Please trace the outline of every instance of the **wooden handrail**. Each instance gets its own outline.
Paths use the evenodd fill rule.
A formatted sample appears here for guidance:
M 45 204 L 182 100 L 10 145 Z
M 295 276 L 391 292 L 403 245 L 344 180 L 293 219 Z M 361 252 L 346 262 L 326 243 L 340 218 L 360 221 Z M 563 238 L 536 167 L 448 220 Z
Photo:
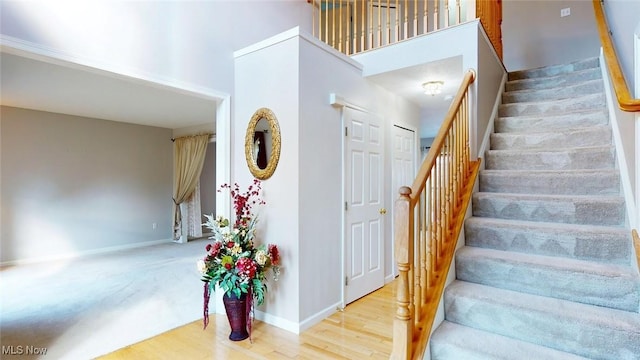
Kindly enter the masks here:
M 399 191 L 400 195 L 395 204 L 394 232 L 395 258 L 398 266 L 397 307 L 394 321 L 392 359 L 422 359 L 425 351 L 440 300 L 444 291 L 448 271 L 452 262 L 458 238 L 461 231 L 479 168 L 480 160 L 471 161 L 469 145 L 469 89 L 475 78 L 475 72 L 470 70 L 465 76 L 439 131 L 411 187 L 402 187 Z
M 628 112 L 636 112 L 640 111 L 640 99 L 632 98 L 620 66 L 609 30 L 603 8 L 600 0 L 592 0 L 597 24 L 603 49 L 603 54 L 609 70 L 619 106 L 621 110 Z

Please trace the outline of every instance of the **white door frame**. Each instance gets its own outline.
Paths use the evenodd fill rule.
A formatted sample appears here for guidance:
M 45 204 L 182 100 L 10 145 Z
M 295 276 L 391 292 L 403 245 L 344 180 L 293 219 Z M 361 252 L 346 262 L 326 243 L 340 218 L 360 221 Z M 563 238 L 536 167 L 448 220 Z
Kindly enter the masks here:
M 341 257 L 342 261 L 340 282 L 341 296 L 340 308 L 338 310 L 342 311 L 346 305 L 346 293 L 345 288 L 346 268 L 346 239 L 345 235 L 346 231 L 346 212 L 343 206 L 341 215 L 342 219 L 341 232 Z M 360 106 L 354 104 L 346 100 L 342 97 L 332 92 L 329 97 L 331 106 L 341 109 L 340 110 L 342 132 L 346 126 L 344 115 L 344 108 L 348 108 L 377 116 L 374 112 L 368 110 Z M 344 185 L 346 181 L 345 165 L 346 136 L 343 136 L 342 147 L 341 151 L 342 155 L 342 175 L 341 179 L 342 183 L 342 192 L 341 197 L 343 205 L 347 201 L 345 189 Z M 384 246 L 382 246 L 382 251 L 381 256 L 384 260 Z
M 391 254 L 391 279 L 386 279 L 386 282 L 392 281 L 398 274 L 395 259 L 395 243 L 394 239 L 395 229 L 395 222 L 392 220 L 395 219 L 395 202 L 399 196 L 398 189 L 394 189 L 391 185 L 392 200 L 390 212 L 391 214 Z M 413 158 L 414 164 L 414 178 L 421 164 L 419 153 L 420 141 L 419 137 L 418 130 L 415 126 L 400 122 L 394 122 L 392 127 L 399 127 L 413 132 L 414 142 Z M 393 148 L 392 149 L 391 159 L 393 160 L 395 156 Z M 395 178 L 393 172 L 391 179 Z M 407 186 L 411 186 L 413 184 L 404 184 Z M 392 173 L 393 171 L 393 165 L 392 167 Z

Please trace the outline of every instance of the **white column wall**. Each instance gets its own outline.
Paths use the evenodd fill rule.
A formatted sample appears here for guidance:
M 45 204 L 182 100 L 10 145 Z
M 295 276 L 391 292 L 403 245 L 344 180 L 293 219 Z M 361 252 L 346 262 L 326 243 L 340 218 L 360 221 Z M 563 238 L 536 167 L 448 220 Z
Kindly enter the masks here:
M 278 284 L 271 284 L 268 299 L 260 315 L 266 321 L 295 332 L 306 329 L 333 312 L 342 300 L 342 185 L 343 158 L 342 149 L 343 134 L 341 110 L 329 105 L 329 94 L 336 93 L 383 118 L 388 134 L 396 117 L 417 128 L 419 112 L 415 106 L 378 87 L 361 76 L 360 65 L 335 51 L 298 28 L 294 29 L 236 52 L 236 87 L 234 109 L 236 120 L 232 125 L 233 150 L 232 154 L 233 179 L 246 184 L 251 178 L 244 157 L 244 138 L 247 124 L 254 111 L 263 106 L 272 109 L 277 117 L 281 128 L 282 146 L 281 158 L 273 176 L 263 182 L 267 204 L 261 211 L 260 233 L 264 241 L 278 244 L 282 249 L 284 269 Z M 385 267 L 391 272 L 391 221 L 387 220 L 385 238 Z M 385 162 L 386 206 L 391 207 L 393 202 L 390 186 L 391 167 L 389 161 Z M 390 153 L 390 140 L 384 150 Z

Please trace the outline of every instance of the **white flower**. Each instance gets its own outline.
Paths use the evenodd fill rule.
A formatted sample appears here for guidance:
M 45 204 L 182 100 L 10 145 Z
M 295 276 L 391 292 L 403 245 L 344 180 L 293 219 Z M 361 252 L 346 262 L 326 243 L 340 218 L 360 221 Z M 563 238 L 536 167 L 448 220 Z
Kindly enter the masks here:
M 197 261 L 197 267 L 199 272 L 205 275 L 207 268 L 205 261 L 201 259 Z
M 231 250 L 232 255 L 237 255 L 241 253 L 242 251 L 242 249 L 239 243 L 235 243 L 232 249 Z
M 269 257 L 266 252 L 262 250 L 258 250 L 256 253 L 255 258 L 256 262 L 261 266 L 264 266 Z

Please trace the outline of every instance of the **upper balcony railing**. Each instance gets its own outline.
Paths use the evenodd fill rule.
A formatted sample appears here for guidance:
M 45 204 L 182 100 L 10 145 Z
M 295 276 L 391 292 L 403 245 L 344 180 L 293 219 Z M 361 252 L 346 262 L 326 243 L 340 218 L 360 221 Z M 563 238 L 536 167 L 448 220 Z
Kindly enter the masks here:
M 346 55 L 350 55 L 377 48 L 479 18 L 499 57 L 502 58 L 502 43 L 500 26 L 502 21 L 501 0 L 380 0 L 376 1 L 366 0 L 308 0 L 313 6 L 313 34 L 318 38 Z

